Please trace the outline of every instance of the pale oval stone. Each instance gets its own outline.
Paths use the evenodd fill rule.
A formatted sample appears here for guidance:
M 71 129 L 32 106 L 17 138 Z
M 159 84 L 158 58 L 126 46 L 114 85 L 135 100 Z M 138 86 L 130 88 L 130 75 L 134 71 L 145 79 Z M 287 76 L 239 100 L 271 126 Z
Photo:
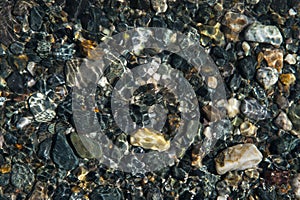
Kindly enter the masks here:
M 261 162 L 263 157 L 261 153 L 254 144 L 239 144 L 234 146 L 233 146 L 226 149 L 217 156 L 215 160 L 217 173 L 221 175 L 226 173 L 230 171 L 239 170 L 243 170 L 251 168 L 255 168 Z
M 288 131 L 292 130 L 292 123 L 288 117 L 286 113 L 282 112 L 280 112 L 280 113 L 277 117 L 275 121 L 275 123 L 278 127 L 283 129 L 284 130 Z
M 145 128 L 140 128 L 142 129 L 137 130 L 134 134 L 130 136 L 130 141 L 131 145 L 135 146 L 139 146 L 144 148 L 147 149 L 156 150 L 160 152 L 163 151 L 168 150 L 170 147 L 170 141 L 165 139 L 163 135 L 159 132 L 151 129 Z
M 208 76 L 207 83 L 208 87 L 212 88 L 213 89 L 217 88 L 218 82 L 216 77 L 210 76 L 209 78 Z
M 295 56 L 291 54 L 287 54 L 284 60 L 285 61 L 289 64 L 293 65 L 296 64 L 297 61 Z
M 167 8 L 168 8 L 167 1 L 168 0 L 151 0 L 151 3 L 153 8 L 156 12 L 158 15 L 158 13 L 162 13 L 166 12 Z
M 226 109 L 229 117 L 232 118 L 236 116 L 236 115 L 240 113 L 240 108 L 241 102 L 235 98 L 231 97 L 233 98 L 231 98 L 228 100 L 228 104 L 226 105 Z
M 250 122 L 247 121 L 243 122 L 240 126 L 240 131 L 242 135 L 249 136 L 255 136 L 257 132 L 257 130 L 258 128 Z

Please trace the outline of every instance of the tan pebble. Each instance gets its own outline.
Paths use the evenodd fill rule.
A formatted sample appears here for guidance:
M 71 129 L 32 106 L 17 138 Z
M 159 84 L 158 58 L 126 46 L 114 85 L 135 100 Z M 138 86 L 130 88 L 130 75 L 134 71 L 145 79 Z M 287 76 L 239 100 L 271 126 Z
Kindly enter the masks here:
M 264 52 L 264 58 L 266 61 L 269 67 L 271 67 L 277 69 L 278 72 L 281 72 L 283 65 L 283 55 L 282 50 L 278 49 L 266 49 Z
M 208 76 L 207 83 L 208 87 L 212 88 L 213 89 L 217 88 L 218 82 L 216 77 L 210 76 L 209 78 Z
M 247 121 L 243 122 L 240 126 L 240 131 L 242 135 L 247 136 L 255 136 L 257 132 L 257 130 L 258 128 L 250 122 Z
M 284 130 L 288 131 L 292 130 L 292 123 L 289 119 L 286 113 L 282 112 L 280 112 L 280 113 L 277 117 L 275 121 L 275 123 L 278 127 L 283 129 Z
M 248 25 L 248 20 L 247 16 L 244 15 L 239 13 L 235 13 L 230 11 L 226 13 L 224 17 L 223 24 L 229 28 L 232 31 L 236 33 L 240 33 L 242 31 L 244 27 Z
M 165 151 L 169 149 L 170 147 L 170 141 L 165 139 L 163 135 L 159 132 L 152 129 L 145 128 L 141 128 L 132 135 L 130 137 L 130 141 L 131 145 L 135 146 L 139 146 L 144 148 L 146 149 L 150 149 L 160 151 Z
M 234 146 L 233 146 L 226 149 L 222 152 L 215 158 L 216 168 L 217 172 L 221 175 L 226 173 L 230 171 L 241 170 L 243 170 L 251 168 L 256 168 L 259 163 L 261 162 L 263 157 L 261 153 L 254 144 L 239 144 Z
M 236 116 L 236 115 L 240 113 L 240 103 L 241 105 L 240 101 L 235 98 L 231 97 L 233 98 L 231 98 L 228 100 L 228 104 L 226 105 L 226 109 L 229 117 L 232 118 Z
M 244 52 L 246 56 L 250 55 L 250 52 L 251 48 L 248 42 L 244 41 L 242 44 L 242 47 Z
M 282 82 L 284 85 L 289 86 L 295 83 L 296 79 L 295 75 L 291 73 L 286 73 L 288 74 L 282 74 L 279 76 L 280 82 Z
M 224 35 L 221 31 L 220 28 L 221 24 L 220 23 L 216 23 L 214 26 L 206 25 L 199 25 L 200 31 L 201 34 L 210 38 L 211 39 L 215 40 L 218 45 L 223 46 L 225 45 L 225 40 Z

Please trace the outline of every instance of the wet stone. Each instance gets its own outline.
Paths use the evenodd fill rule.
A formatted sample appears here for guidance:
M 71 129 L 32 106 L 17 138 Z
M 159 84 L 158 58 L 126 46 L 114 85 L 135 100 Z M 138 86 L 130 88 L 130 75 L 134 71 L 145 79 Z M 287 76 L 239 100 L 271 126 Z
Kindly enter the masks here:
M 11 44 L 9 48 L 11 52 L 15 55 L 19 55 L 23 53 L 24 49 L 24 45 L 22 43 L 18 42 L 15 42 Z
M 254 23 L 248 27 L 245 33 L 245 39 L 248 41 L 256 42 L 261 43 L 267 43 L 271 44 L 275 46 L 280 46 L 283 40 L 282 36 L 279 30 L 276 26 L 266 25 L 265 25 L 258 23 Z
M 259 83 L 266 89 L 268 89 L 272 86 L 277 83 L 279 74 L 278 73 L 276 69 L 269 67 L 262 67 L 257 70 L 256 78 Z
M 114 188 L 107 186 L 99 186 L 93 190 L 89 196 L 89 199 L 92 200 L 124 200 L 123 193 L 118 188 Z
M 12 73 L 7 77 L 5 81 L 6 81 L 7 85 L 12 91 L 17 93 L 20 94 L 24 93 L 25 89 L 24 80 L 20 73 L 18 72 L 14 72 Z
M 244 99 L 241 104 L 241 108 L 240 108 L 242 113 L 247 117 L 254 120 L 263 120 L 270 116 L 269 115 L 267 110 L 264 105 L 263 107 L 256 99 L 250 98 L 246 98 L 248 99 Z
M 168 8 L 167 1 L 168 0 L 151 0 L 151 2 L 152 8 L 156 11 L 157 15 L 158 13 L 162 13 L 166 12 L 167 8 Z
M 278 127 L 283 129 L 284 130 L 288 131 L 292 130 L 292 123 L 289 119 L 286 113 L 282 112 L 280 112 L 280 113 L 277 117 L 275 121 L 275 122 Z
M 87 148 L 86 148 L 81 139 L 77 133 L 73 132 L 72 134 L 71 132 L 70 138 L 73 146 L 77 154 L 82 158 L 93 158 L 93 156 Z
M 238 61 L 237 66 L 237 68 L 239 72 L 242 76 L 243 78 L 248 79 L 252 79 L 254 77 L 255 73 L 255 68 L 256 66 L 255 61 L 252 57 L 248 56 Z
M 30 21 L 30 26 L 32 30 L 37 31 L 41 29 L 43 22 L 43 18 L 45 14 L 45 12 L 43 11 L 41 7 L 33 7 L 30 12 L 29 23 Z
M 75 168 L 78 164 L 78 159 L 75 155 L 73 151 L 69 145 L 64 134 L 58 133 L 56 136 L 54 143 L 54 145 L 51 153 L 54 163 L 58 165 L 58 167 L 59 167 L 66 170 L 71 170 Z
M 48 138 L 46 139 L 39 144 L 39 148 L 37 154 L 40 158 L 48 160 L 50 159 L 50 152 L 52 143 L 52 139 L 50 138 Z
M 220 174 L 224 174 L 228 172 L 229 171 L 239 170 L 243 170 L 251 168 L 255 168 L 261 161 L 263 157 L 261 153 L 254 144 L 239 144 L 234 146 L 233 146 L 226 149 L 217 156 L 215 160 L 216 164 L 216 169 L 219 175 Z
M 283 54 L 282 50 L 278 49 L 266 49 L 264 52 L 264 58 L 267 62 L 268 66 L 273 68 L 277 69 L 278 72 L 281 72 L 283 65 Z
M 228 100 L 228 104 L 226 105 L 226 109 L 229 117 L 232 118 L 236 116 L 236 115 L 240 113 L 240 103 L 241 105 L 240 101 L 235 98 L 231 97 L 233 98 L 231 98 Z
M 34 174 L 30 166 L 31 165 L 26 165 L 17 163 L 13 165 L 11 173 L 11 182 L 16 188 L 21 189 L 23 188 L 28 191 L 29 190 L 30 190 L 33 185 L 34 181 Z
M 33 93 L 35 94 L 31 95 L 28 101 L 31 113 L 33 114 L 35 120 L 39 122 L 46 122 L 50 121 L 54 118 L 56 114 L 55 110 L 57 106 L 50 98 L 45 95 L 41 93 Z

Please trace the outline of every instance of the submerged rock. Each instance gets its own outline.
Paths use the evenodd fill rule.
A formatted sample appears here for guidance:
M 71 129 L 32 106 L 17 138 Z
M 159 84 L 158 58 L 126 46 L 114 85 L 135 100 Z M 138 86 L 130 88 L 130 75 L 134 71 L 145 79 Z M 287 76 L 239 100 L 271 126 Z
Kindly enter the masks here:
M 261 162 L 263 157 L 261 153 L 254 144 L 239 144 L 234 146 L 233 146 L 226 149 L 217 156 L 215 160 L 216 165 L 216 169 L 219 175 L 220 174 L 224 174 L 228 172 L 228 171 L 241 170 L 252 168 L 254 168 Z
M 259 23 L 255 23 L 251 25 L 250 25 L 246 31 L 245 34 L 245 39 L 249 41 L 257 42 L 262 43 L 268 43 L 276 46 L 280 46 L 283 41 L 282 35 L 281 34 L 279 30 L 276 26 L 266 25 L 264 25 Z

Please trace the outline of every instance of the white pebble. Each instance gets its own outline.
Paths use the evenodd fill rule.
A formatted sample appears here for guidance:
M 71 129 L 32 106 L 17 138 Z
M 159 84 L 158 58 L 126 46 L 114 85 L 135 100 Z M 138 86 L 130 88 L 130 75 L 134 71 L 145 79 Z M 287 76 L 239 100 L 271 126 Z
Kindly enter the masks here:
M 296 60 L 295 56 L 291 54 L 287 54 L 284 60 L 289 64 L 293 65 L 296 64 L 297 61 Z

